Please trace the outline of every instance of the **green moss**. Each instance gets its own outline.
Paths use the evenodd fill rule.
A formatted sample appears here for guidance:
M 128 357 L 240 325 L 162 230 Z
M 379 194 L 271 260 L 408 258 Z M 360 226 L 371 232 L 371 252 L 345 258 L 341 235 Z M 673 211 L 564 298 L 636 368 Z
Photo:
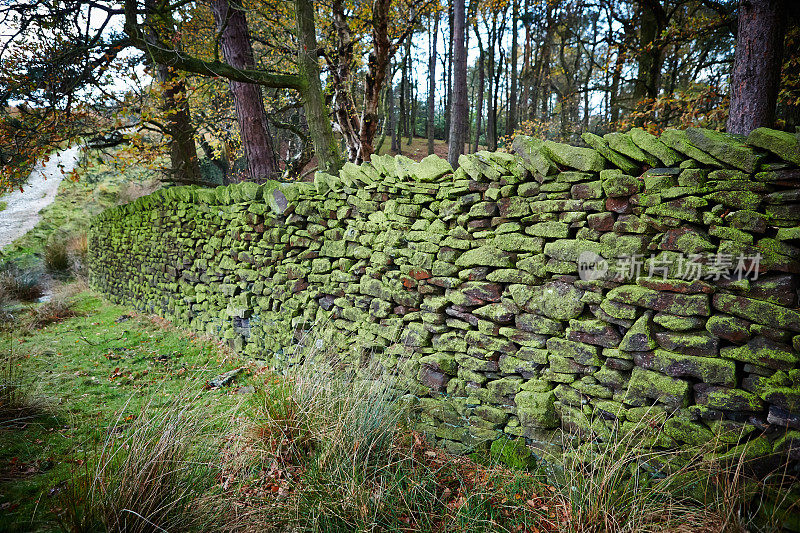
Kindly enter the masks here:
M 628 133 L 614 132 L 604 135 L 604 138 L 608 143 L 611 149 L 621 153 L 635 161 L 646 164 L 652 167 L 656 167 L 660 166 L 660 161 L 654 156 L 644 151 L 635 144 Z
M 662 374 L 637 367 L 633 367 L 625 399 L 626 402 L 640 402 L 645 399 L 654 399 L 673 407 L 687 407 L 689 399 L 689 382 L 669 377 Z
M 601 137 L 590 132 L 585 132 L 580 136 L 588 145 L 596 150 L 602 156 L 624 172 L 628 174 L 634 174 L 640 172 L 640 166 L 635 162 L 624 155 L 615 151 L 610 148 L 607 141 Z
M 773 153 L 785 161 L 794 163 L 800 166 L 800 142 L 796 135 L 787 132 L 761 127 L 759 127 L 750 132 L 747 139 L 748 144 L 764 149 Z
M 713 157 L 734 167 L 750 173 L 755 173 L 764 157 L 731 135 L 712 130 L 700 128 L 687 128 L 686 134 L 690 142 Z
M 542 146 L 544 150 L 550 158 L 557 163 L 564 166 L 587 172 L 600 172 L 605 166 L 605 161 L 601 155 L 593 149 L 578 147 L 546 140 Z
M 518 439 L 512 440 L 505 437 L 493 441 L 490 448 L 490 455 L 496 461 L 514 469 L 521 470 L 526 470 L 535 467 L 536 463 L 536 459 L 532 452 L 525 444 L 524 439 Z

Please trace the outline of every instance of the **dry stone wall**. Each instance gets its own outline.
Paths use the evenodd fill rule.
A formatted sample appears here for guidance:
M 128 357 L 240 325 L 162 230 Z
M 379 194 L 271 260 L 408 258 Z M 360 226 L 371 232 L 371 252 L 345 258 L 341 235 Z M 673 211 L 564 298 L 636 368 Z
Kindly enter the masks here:
M 360 166 L 347 164 L 337 177 L 318 173 L 314 183 L 256 185 L 249 183 L 213 189 L 175 187 L 106 211 L 94 220 L 89 238 L 90 284 L 113 299 L 171 319 L 194 330 L 220 337 L 247 355 L 269 359 L 276 367 L 289 363 L 289 347 L 313 329 L 321 345 L 342 347 L 356 365 L 366 355 L 398 379 L 403 390 L 420 408 L 419 427 L 452 452 L 464 452 L 503 437 L 525 437 L 528 442 L 547 450 L 558 427 L 579 433 L 587 443 L 655 421 L 648 446 L 670 448 L 717 439 L 735 451 L 746 442 L 756 454 L 780 453 L 800 460 L 800 313 L 797 309 L 800 268 L 800 152 L 795 135 L 758 128 L 746 139 L 702 129 L 668 130 L 658 138 L 642 130 L 600 136 L 584 134 L 585 148 L 517 136 L 511 153 L 479 153 L 461 157 L 458 171 L 433 155 L 417 164 L 404 157 L 379 156 Z

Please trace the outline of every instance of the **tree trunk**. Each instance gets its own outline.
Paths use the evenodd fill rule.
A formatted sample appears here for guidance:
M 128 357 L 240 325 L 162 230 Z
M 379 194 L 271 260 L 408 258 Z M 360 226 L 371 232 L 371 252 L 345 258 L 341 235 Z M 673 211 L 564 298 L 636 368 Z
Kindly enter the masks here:
M 255 84 L 242 83 L 237 81 L 230 81 L 229 85 L 234 101 L 244 151 L 248 166 L 248 176 L 250 181 L 260 182 L 274 175 L 278 170 L 272 141 L 267 126 L 267 117 L 265 112 L 261 87 Z M 217 30 L 221 35 L 223 57 L 228 64 L 239 69 L 253 68 L 255 63 L 246 16 L 240 0 L 213 0 L 211 6 L 215 19 Z
M 184 81 L 173 69 L 163 63 L 156 63 L 156 75 L 162 90 L 162 108 L 165 118 L 167 133 L 169 137 L 170 161 L 170 181 L 186 184 L 198 184 L 204 181 L 199 166 L 196 146 Z M 146 38 L 153 42 L 172 38 L 174 34 L 174 21 L 172 17 L 156 10 L 154 0 L 148 0 L 146 4 L 148 25 L 152 31 Z M 168 35 L 160 35 L 153 33 L 160 30 Z
M 479 148 L 479 142 L 481 131 L 481 124 L 483 111 L 484 93 L 485 78 L 484 59 L 484 52 L 482 47 L 480 48 L 479 63 L 478 96 L 478 100 L 476 106 L 476 120 L 474 144 L 474 152 L 477 152 Z
M 467 111 L 466 87 L 467 81 L 467 57 L 465 45 L 465 0 L 453 0 L 453 18 L 454 22 L 453 31 L 454 36 L 453 49 L 454 60 L 453 65 L 453 102 L 451 116 L 451 123 L 449 139 L 448 160 L 454 169 L 458 167 L 458 158 L 463 153 L 466 129 Z
M 373 5 L 372 26 L 373 50 L 369 53 L 365 83 L 363 108 L 360 120 L 359 141 L 359 151 L 357 155 L 357 162 L 368 161 L 373 151 L 373 144 L 378 124 L 379 117 L 378 108 L 380 104 L 380 97 L 386 78 L 390 60 L 396 49 L 391 46 L 388 35 L 388 20 L 391 0 L 376 0 Z
M 511 61 L 509 73 L 510 79 L 510 92 L 508 102 L 508 113 L 506 123 L 506 135 L 511 135 L 516 128 L 517 118 L 517 62 L 518 58 L 517 49 L 517 25 L 519 14 L 519 0 L 513 0 L 512 9 L 512 38 Z
M 618 49 L 612 76 L 610 91 L 610 119 L 612 130 L 619 121 L 620 113 L 619 96 L 622 71 L 627 55 L 627 49 L 621 45 Z
M 427 106 L 427 132 L 428 154 L 434 154 L 435 126 L 435 91 L 436 85 L 435 81 L 436 59 L 436 50 L 438 30 L 439 16 L 438 11 L 432 15 L 433 19 L 433 29 L 430 34 L 429 61 L 429 90 Z
M 540 68 L 540 72 L 541 92 L 540 96 L 541 100 L 541 119 L 546 121 L 549 117 L 549 102 L 552 90 L 550 70 L 551 54 L 551 49 L 554 23 L 553 10 L 548 8 L 546 16 L 546 30 L 544 42 L 542 46 L 542 58 Z
M 498 89 L 495 83 L 495 44 L 497 36 L 496 16 L 492 22 L 491 30 L 487 29 L 489 43 L 487 55 L 487 91 L 486 106 L 487 110 L 486 129 L 486 138 L 487 148 L 490 152 L 496 150 L 496 115 L 493 111 L 493 103 L 495 100 L 495 94 Z
M 408 47 L 406 47 L 406 52 L 404 56 L 401 68 L 401 78 L 399 96 L 399 111 L 397 135 L 400 140 L 406 132 L 408 123 L 407 120 L 407 90 L 408 82 L 407 75 L 409 56 Z
M 731 99 L 727 130 L 732 133 L 748 134 L 757 127 L 772 127 L 774 122 L 782 61 L 782 51 L 784 39 L 787 2 L 783 0 L 739 0 L 738 30 L 733 71 L 731 77 Z
M 518 115 L 522 116 L 524 121 L 529 112 L 529 107 L 531 79 L 531 60 L 532 50 L 530 22 L 527 18 L 524 23 L 525 35 L 525 41 L 523 53 L 523 64 L 522 71 L 520 76 L 522 84 L 522 89 L 521 102 L 518 106 Z M 528 0 L 526 0 L 525 7 L 526 14 L 528 10 Z
M 360 150 L 359 132 L 360 128 L 360 121 L 357 114 L 353 98 L 351 64 L 353 64 L 354 48 L 355 43 L 352 37 L 344 10 L 344 4 L 342 0 L 334 0 L 331 5 L 332 17 L 332 25 L 335 31 L 336 48 L 332 60 L 329 60 L 331 85 L 333 89 L 333 112 L 340 130 L 347 154 L 347 159 L 352 162 L 358 163 L 358 154 Z
M 453 42 L 454 36 L 453 29 L 454 20 L 452 3 L 448 5 L 448 13 L 449 23 L 448 25 L 450 37 L 448 43 L 446 75 L 445 102 L 445 140 L 449 143 L 452 109 L 452 100 L 453 96 L 452 87 L 453 63 Z
M 399 140 L 398 130 L 399 126 L 399 119 L 395 107 L 394 90 L 392 82 L 390 80 L 387 96 L 389 102 L 388 106 L 391 114 L 390 122 L 391 136 L 391 151 L 399 155 L 402 151 Z
M 338 171 L 342 165 L 342 160 L 336 145 L 327 109 L 323 99 L 319 66 L 317 58 L 317 43 L 316 39 L 313 2 L 309 0 L 295 0 L 298 37 L 298 69 L 303 85 L 304 108 L 317 159 L 319 169 L 324 172 L 332 173 Z
M 389 107 L 389 101 L 391 89 L 391 80 L 389 77 L 389 82 L 383 89 L 383 95 L 381 99 L 381 110 L 380 114 L 382 117 L 383 124 L 382 122 L 381 132 L 374 144 L 374 153 L 380 153 L 382 147 L 391 128 L 391 111 Z
M 157 77 L 162 87 L 163 110 L 166 117 L 167 129 L 170 139 L 169 144 L 171 169 L 170 167 L 171 180 L 183 184 L 197 184 L 205 181 L 200 171 L 194 136 L 194 129 L 192 125 L 184 81 L 168 67 L 162 64 L 157 64 Z
M 659 92 L 664 43 L 662 37 L 662 33 L 667 23 L 667 15 L 660 0 L 640 0 L 641 20 L 639 40 L 639 49 L 637 57 L 637 77 L 634 89 L 634 99 L 638 104 L 643 98 L 655 99 Z
M 418 108 L 417 97 L 417 79 L 413 78 L 413 83 L 409 83 L 409 100 L 410 104 L 409 123 L 407 145 L 411 147 L 416 130 L 416 119 Z M 412 81 L 411 71 L 412 67 L 409 65 L 409 81 Z

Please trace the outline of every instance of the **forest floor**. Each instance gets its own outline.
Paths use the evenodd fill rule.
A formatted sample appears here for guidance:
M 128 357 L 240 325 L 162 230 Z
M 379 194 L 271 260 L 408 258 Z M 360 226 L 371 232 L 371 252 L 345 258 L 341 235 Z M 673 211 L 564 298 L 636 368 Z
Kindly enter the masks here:
M 414 137 L 409 145 L 407 137 L 401 141 L 401 153 L 415 161 L 419 161 L 428 155 L 427 138 Z M 434 140 L 434 154 L 446 160 L 448 156 L 448 143 L 443 140 Z M 390 150 L 391 146 L 391 139 L 387 138 L 378 154 L 383 155 L 387 154 L 396 155 L 396 152 Z M 465 145 L 465 153 L 471 152 L 471 147 Z M 485 149 L 485 145 L 478 148 Z

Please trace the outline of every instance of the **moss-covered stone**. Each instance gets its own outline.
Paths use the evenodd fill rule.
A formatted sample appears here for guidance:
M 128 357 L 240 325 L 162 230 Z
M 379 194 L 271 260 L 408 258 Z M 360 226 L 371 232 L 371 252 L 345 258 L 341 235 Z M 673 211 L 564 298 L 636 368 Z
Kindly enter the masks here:
M 627 331 L 618 346 L 620 350 L 636 352 L 641 351 L 647 351 L 656 347 L 656 341 L 652 334 L 650 324 L 652 317 L 652 313 L 648 312 L 637 319 L 635 323 Z
M 552 161 L 564 166 L 587 172 L 598 172 L 602 170 L 605 165 L 603 157 L 593 149 L 587 148 L 577 147 L 545 140 L 542 145 L 543 149 Z
M 635 162 L 624 155 L 611 149 L 606 140 L 601 137 L 590 132 L 585 132 L 580 136 L 590 147 L 596 150 L 599 154 L 610 162 L 613 166 L 617 167 L 627 174 L 633 174 L 638 173 L 640 169 L 640 165 Z
M 666 376 L 656 372 L 635 367 L 632 372 L 625 398 L 625 403 L 634 404 L 641 403 L 646 399 L 653 399 L 675 408 L 688 406 L 690 386 L 688 382 Z
M 794 163 L 800 167 L 800 142 L 796 135 L 786 132 L 763 127 L 759 127 L 750 132 L 747 138 L 747 143 L 751 145 L 773 153 L 785 161 Z
M 758 153 L 731 135 L 712 130 L 700 128 L 687 128 L 686 134 L 690 142 L 715 158 L 736 168 L 752 173 L 757 171 L 764 156 Z
M 654 156 L 644 151 L 635 144 L 629 134 L 618 132 L 613 132 L 603 136 L 608 143 L 610 148 L 625 155 L 635 161 L 646 164 L 652 167 L 656 167 L 660 166 L 660 161 Z
M 513 267 L 513 265 L 508 254 L 499 250 L 493 246 L 483 246 L 464 252 L 456 261 L 456 266 L 461 267 L 485 266 L 505 268 Z
M 510 468 L 518 470 L 527 470 L 536 466 L 536 459 L 531 449 L 525 445 L 524 439 L 519 439 L 512 440 L 505 437 L 502 437 L 492 442 L 490 449 L 490 455 L 496 461 Z
M 672 377 L 692 377 L 700 380 L 705 383 L 732 386 L 736 385 L 736 367 L 733 361 L 728 361 L 718 358 L 689 355 L 658 349 L 653 351 L 636 354 L 635 358 L 636 364 L 644 368 L 655 370 Z
M 713 296 L 713 306 L 717 310 L 761 324 L 779 324 L 784 329 L 800 332 L 800 312 L 765 301 L 730 294 L 718 293 Z
M 709 299 L 707 295 L 691 295 L 661 292 L 636 285 L 624 285 L 613 289 L 607 294 L 607 298 L 624 303 L 630 303 L 654 310 L 677 315 L 689 316 L 694 315 L 708 316 L 710 314 Z
M 668 167 L 672 167 L 681 162 L 684 158 L 678 153 L 660 141 L 658 137 L 647 132 L 640 128 L 632 128 L 629 133 L 632 141 L 642 150 L 655 156 Z

